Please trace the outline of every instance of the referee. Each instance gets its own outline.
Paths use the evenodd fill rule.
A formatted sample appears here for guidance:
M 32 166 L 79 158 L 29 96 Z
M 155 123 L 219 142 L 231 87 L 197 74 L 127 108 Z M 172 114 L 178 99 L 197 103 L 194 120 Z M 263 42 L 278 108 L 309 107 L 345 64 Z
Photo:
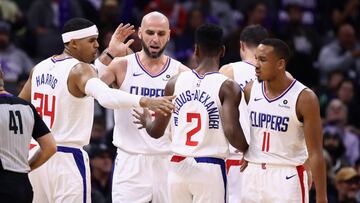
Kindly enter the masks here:
M 28 178 L 28 172 L 38 167 L 49 159 L 56 151 L 56 145 L 54 139 L 49 130 L 38 114 L 33 106 L 29 103 L 17 97 L 12 95 L 5 91 L 4 86 L 3 73 L 0 66 L 0 203 L 7 203 L 13 202 L 20 203 L 32 203 L 33 195 L 32 187 Z M 40 144 L 40 149 L 32 159 L 28 161 L 28 156 L 31 137 L 33 138 Z

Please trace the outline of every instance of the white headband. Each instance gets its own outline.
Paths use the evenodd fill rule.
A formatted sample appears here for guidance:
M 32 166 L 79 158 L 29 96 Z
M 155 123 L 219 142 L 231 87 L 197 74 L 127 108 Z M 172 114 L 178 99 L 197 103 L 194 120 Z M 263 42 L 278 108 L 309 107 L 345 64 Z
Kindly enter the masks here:
M 66 43 L 73 39 L 80 39 L 85 38 L 91 36 L 98 35 L 98 30 L 96 26 L 97 25 L 93 25 L 93 26 L 78 30 L 74 31 L 67 32 L 62 34 L 62 37 L 63 43 Z

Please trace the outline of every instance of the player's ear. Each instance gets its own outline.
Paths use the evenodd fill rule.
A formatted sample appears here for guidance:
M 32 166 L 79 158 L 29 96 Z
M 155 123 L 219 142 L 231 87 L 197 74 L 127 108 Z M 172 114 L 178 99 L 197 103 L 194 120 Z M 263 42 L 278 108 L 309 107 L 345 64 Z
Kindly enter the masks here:
M 194 47 L 194 55 L 199 56 L 199 48 L 197 44 L 195 44 Z
M 243 42 L 241 40 L 240 43 L 240 50 L 243 51 L 245 50 L 245 46 Z
M 277 63 L 277 67 L 280 69 L 285 69 L 286 63 L 285 59 L 281 58 L 283 59 L 278 60 Z
M 224 44 L 220 49 L 220 57 L 224 57 L 226 48 L 225 48 Z
M 68 47 L 71 48 L 75 48 L 76 50 L 77 46 L 77 40 L 73 39 L 72 38 L 68 44 Z
M 140 26 L 138 29 L 138 35 L 139 39 L 142 39 L 141 34 L 142 36 L 141 32 L 142 34 L 142 28 Z

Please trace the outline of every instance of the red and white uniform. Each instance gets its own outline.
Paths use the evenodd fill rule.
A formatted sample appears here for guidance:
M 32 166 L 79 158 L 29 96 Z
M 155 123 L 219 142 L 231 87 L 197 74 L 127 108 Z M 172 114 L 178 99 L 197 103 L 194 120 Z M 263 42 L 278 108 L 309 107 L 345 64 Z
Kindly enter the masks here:
M 137 125 L 133 123 L 134 119 L 132 115 L 133 109 L 114 109 L 115 122 L 113 140 L 113 144 L 118 148 L 113 177 L 112 198 L 113 202 L 150 202 L 157 203 L 168 202 L 166 187 L 167 173 L 170 151 L 170 139 L 169 134 L 158 139 L 151 138 L 143 128 L 139 130 Z M 146 71 L 144 66 L 139 59 L 138 52 L 127 56 L 127 69 L 125 78 L 120 88 L 122 90 L 133 94 L 152 97 L 164 96 L 164 89 L 168 80 L 179 72 L 181 63 L 169 57 L 168 56 L 164 67 L 158 67 L 162 70 L 158 75 L 153 75 Z
M 240 168 L 242 163 L 243 153 L 236 150 L 233 146 L 229 145 L 230 152 L 230 156 L 226 160 L 227 173 L 228 183 L 228 189 L 229 203 L 238 203 L 240 196 L 242 187 L 240 186 L 242 185 L 241 181 L 242 173 L 240 172 Z M 242 90 L 243 90 L 247 83 L 253 80 L 257 80 L 255 73 L 255 68 L 252 64 L 242 61 L 237 62 L 230 64 L 232 68 L 233 72 L 234 79 L 240 86 Z M 248 111 L 246 102 L 244 98 L 244 94 L 242 92 L 242 96 L 239 107 L 240 116 L 239 120 L 245 136 L 248 143 L 250 142 L 250 129 Z
M 177 202 L 181 203 L 194 202 L 209 202 L 220 203 L 225 201 L 226 197 L 226 178 L 224 158 L 228 156 L 229 152 L 228 148 L 229 144 L 224 134 L 221 120 L 222 106 L 219 97 L 219 92 L 222 85 L 227 78 L 219 73 L 215 72 L 208 73 L 203 76 L 199 76 L 195 71 L 187 71 L 180 74 L 177 79 L 175 86 L 174 93 L 177 97 L 173 100 L 176 106 L 171 118 L 172 140 L 171 149 L 174 154 L 171 160 L 169 171 L 168 183 L 170 199 L 171 203 Z
M 303 124 L 298 119 L 296 112 L 296 106 L 299 95 L 306 87 L 298 81 L 294 80 L 284 92 L 276 98 L 270 99 L 265 95 L 266 87 L 264 82 L 254 82 L 252 88 L 248 105 L 249 109 L 251 142 L 244 159 L 250 162 L 243 175 L 242 202 L 307 202 L 307 179 L 306 174 L 302 165 L 308 157 L 303 128 Z
M 69 74 L 71 70 L 76 64 L 80 63 L 77 59 L 70 57 L 59 60 L 50 57 L 36 65 L 33 72 L 31 80 L 31 102 L 46 124 L 50 128 L 58 147 L 58 152 L 53 156 L 43 165 L 29 174 L 29 177 L 33 187 L 34 193 L 34 202 L 90 202 L 90 171 L 88 157 L 87 153 L 81 148 L 89 143 L 93 120 L 94 100 L 92 97 L 76 98 L 69 92 L 67 83 Z M 36 150 L 36 147 L 30 151 Z

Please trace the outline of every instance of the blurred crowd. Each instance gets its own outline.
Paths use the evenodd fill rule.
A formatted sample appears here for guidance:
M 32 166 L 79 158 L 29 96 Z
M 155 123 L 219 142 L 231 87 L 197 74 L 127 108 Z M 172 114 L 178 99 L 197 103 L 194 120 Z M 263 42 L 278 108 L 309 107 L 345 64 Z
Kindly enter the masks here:
M 291 48 L 293 53 L 287 69 L 293 76 L 316 92 L 319 98 L 324 127 L 324 151 L 327 163 L 329 202 L 360 202 L 360 105 L 359 101 L 360 89 L 360 0 L 189 0 L 26 0 L 0 0 L 0 64 L 5 74 L 5 83 L 10 92 L 17 94 L 26 80 L 33 65 L 49 56 L 60 53 L 63 49 L 61 38 L 61 32 L 64 22 L 74 17 L 84 17 L 94 22 L 99 28 L 99 36 L 100 52 L 106 47 L 113 32 L 119 23 L 130 23 L 138 27 L 143 15 L 151 11 L 160 11 L 170 19 L 171 39 L 167 45 L 166 54 L 177 59 L 192 69 L 196 66 L 193 57 L 194 32 L 197 26 L 205 22 L 215 23 L 222 27 L 226 36 L 226 54 L 222 60 L 222 64 L 241 60 L 239 52 L 239 38 L 241 30 L 247 25 L 259 24 L 267 28 L 272 36 L 285 40 Z M 113 160 L 116 150 L 112 144 L 112 129 L 113 125 L 111 111 L 97 107 L 90 145 L 86 148 L 89 152 L 92 170 L 93 202 L 111 202 L 111 177 Z M 135 52 L 142 48 L 136 33 L 130 37 L 136 40 L 131 47 Z

